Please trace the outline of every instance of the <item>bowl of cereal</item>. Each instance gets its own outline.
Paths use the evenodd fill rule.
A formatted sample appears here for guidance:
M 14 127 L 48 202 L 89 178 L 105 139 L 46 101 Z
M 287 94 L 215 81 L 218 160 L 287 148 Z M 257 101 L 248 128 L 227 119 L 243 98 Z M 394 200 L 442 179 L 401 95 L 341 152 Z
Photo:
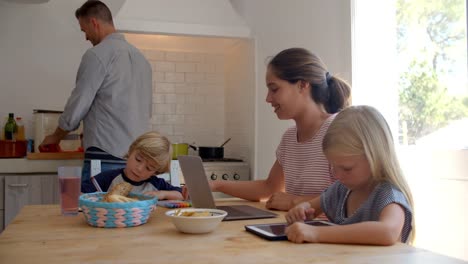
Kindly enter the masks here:
M 211 232 L 216 229 L 227 214 L 227 212 L 222 210 L 205 208 L 185 208 L 183 209 L 179 209 L 167 211 L 165 214 L 170 218 L 175 226 L 180 232 L 194 234 L 198 234 Z

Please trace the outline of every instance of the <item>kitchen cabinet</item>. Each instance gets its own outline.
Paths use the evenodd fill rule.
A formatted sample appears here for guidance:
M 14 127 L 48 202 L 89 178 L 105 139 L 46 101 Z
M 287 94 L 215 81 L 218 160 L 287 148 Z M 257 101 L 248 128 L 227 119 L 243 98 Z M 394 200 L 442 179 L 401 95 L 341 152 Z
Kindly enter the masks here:
M 23 158 L 21 159 L 0 159 L 0 232 L 12 221 L 24 205 L 35 204 L 59 204 L 59 199 L 57 173 L 57 167 L 62 166 L 81 166 L 83 161 L 81 159 L 65 160 L 32 160 Z
M 24 205 L 41 204 L 55 204 L 59 203 L 58 182 L 56 174 L 36 174 L 26 175 L 4 175 L 4 225 L 7 226 L 19 212 Z
M 1 176 L 0 174 L 0 234 L 4 227 L 4 190 L 4 176 Z

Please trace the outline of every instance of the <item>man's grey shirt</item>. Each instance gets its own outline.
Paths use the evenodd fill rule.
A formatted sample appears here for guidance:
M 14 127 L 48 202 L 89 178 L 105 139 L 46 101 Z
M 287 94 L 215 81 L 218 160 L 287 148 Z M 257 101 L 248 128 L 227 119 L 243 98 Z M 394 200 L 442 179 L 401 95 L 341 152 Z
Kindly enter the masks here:
M 124 157 L 131 143 L 139 136 L 148 130 L 152 109 L 152 71 L 151 66 L 141 52 L 127 42 L 122 34 L 114 33 L 109 35 L 97 45 L 87 50 L 83 56 L 78 70 L 75 87 L 66 104 L 64 111 L 59 120 L 59 127 L 67 131 L 72 131 L 78 128 L 81 120 L 83 120 L 83 146 L 85 150 L 93 145 L 116 157 Z

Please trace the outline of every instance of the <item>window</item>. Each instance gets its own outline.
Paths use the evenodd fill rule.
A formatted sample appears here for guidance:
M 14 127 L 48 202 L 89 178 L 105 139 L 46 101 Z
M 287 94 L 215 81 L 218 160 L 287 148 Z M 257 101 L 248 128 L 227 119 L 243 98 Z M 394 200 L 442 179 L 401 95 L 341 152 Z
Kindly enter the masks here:
M 398 148 L 400 160 L 415 200 L 416 234 L 415 246 L 458 258 L 468 260 L 468 211 L 468 124 L 467 45 L 466 0 L 396 0 L 388 1 L 354 0 L 352 4 L 353 34 L 353 104 L 371 104 L 382 112 L 391 126 Z

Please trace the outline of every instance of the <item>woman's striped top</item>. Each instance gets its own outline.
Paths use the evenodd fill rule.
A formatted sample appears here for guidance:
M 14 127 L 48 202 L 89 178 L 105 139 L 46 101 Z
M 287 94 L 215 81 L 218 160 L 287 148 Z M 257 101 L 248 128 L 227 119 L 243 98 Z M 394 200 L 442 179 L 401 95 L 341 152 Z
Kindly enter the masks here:
M 297 137 L 297 130 L 296 126 L 289 128 L 284 134 L 276 152 L 277 160 L 282 167 L 285 178 L 285 189 L 286 193 L 300 196 L 311 195 L 319 195 L 335 181 L 330 165 L 323 152 L 322 147 L 322 142 L 328 128 L 332 121 L 336 115 L 331 115 L 322 125 L 318 132 L 312 138 L 305 142 L 298 142 Z

